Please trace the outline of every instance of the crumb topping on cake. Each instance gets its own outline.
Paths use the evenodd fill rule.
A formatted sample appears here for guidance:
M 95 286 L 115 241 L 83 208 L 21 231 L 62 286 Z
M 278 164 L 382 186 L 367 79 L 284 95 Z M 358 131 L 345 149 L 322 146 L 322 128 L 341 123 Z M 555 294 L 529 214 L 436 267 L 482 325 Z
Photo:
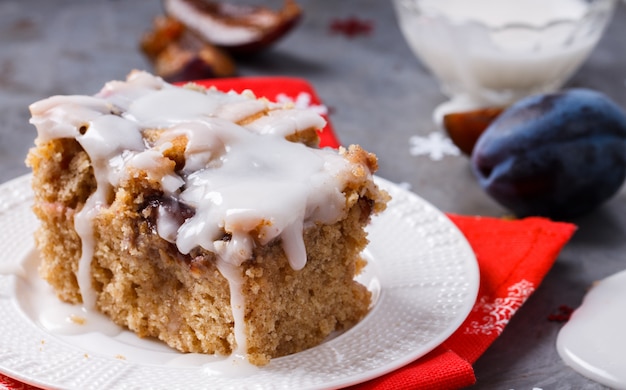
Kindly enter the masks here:
M 88 307 L 94 307 L 96 299 L 91 283 L 90 266 L 94 252 L 93 222 L 96 215 L 111 204 L 115 188 L 121 183 L 145 175 L 169 200 L 158 205 L 156 232 L 165 240 L 174 244 L 182 254 L 188 254 L 198 247 L 216 254 L 216 266 L 230 284 L 236 343 L 245 352 L 243 297 L 239 292 L 244 279 L 239 266 L 251 257 L 256 246 L 279 240 L 292 269 L 299 270 L 306 265 L 307 255 L 302 233 L 307 226 L 336 223 L 356 200 L 346 196 L 345 189 L 369 179 L 376 168 L 376 158 L 357 147 L 339 152 L 309 147 L 314 132 L 325 125 L 324 119 L 311 111 L 288 107 L 257 98 L 249 90 L 241 94 L 201 88 L 193 83 L 179 88 L 147 73 L 135 71 L 124 81 L 111 81 L 95 96 L 56 96 L 31 104 L 32 122 L 38 130 L 38 144 L 57 139 L 74 138 L 90 158 L 97 187 L 74 217 L 74 227 L 81 240 L 82 251 L 76 274 L 83 302 Z M 187 210 L 184 219 L 180 217 L 180 208 Z M 304 139 L 308 145 L 292 141 Z

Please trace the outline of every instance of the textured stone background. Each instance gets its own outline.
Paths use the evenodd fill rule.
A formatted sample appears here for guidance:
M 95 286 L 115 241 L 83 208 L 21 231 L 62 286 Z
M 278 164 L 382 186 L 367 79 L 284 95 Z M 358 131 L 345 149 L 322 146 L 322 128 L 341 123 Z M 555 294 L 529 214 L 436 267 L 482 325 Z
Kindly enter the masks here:
M 331 111 L 330 118 L 343 144 L 358 143 L 380 156 L 380 175 L 392 181 L 409 183 L 412 190 L 445 212 L 499 216 L 507 212 L 482 192 L 470 172 L 467 158 L 448 156 L 439 161 L 410 154 L 409 138 L 416 135 L 425 136 L 438 130 L 430 120 L 432 109 L 444 99 L 435 82 L 411 52 L 400 34 L 390 2 L 377 0 L 343 1 L 301 0 L 305 15 L 297 29 L 266 53 L 253 60 L 239 63 L 239 75 L 288 75 L 308 78 Z M 153 18 L 162 11 L 158 0 L 109 1 L 47 0 L 0 0 L 0 182 L 25 174 L 24 158 L 35 137 L 35 129 L 28 122 L 28 104 L 54 94 L 93 94 L 109 79 L 123 79 L 132 68 L 151 70 L 138 49 L 139 38 L 151 25 Z M 476 365 L 478 388 L 529 390 L 535 387 L 546 389 L 601 389 L 562 364 L 554 345 L 560 325 L 547 321 L 546 317 L 561 304 L 577 307 L 586 290 L 592 282 L 626 267 L 626 194 L 623 188 L 620 193 L 599 210 L 577 221 L 581 229 L 566 248 L 543 284 L 514 318 L 502 336 Z M 568 85 L 598 89 L 626 108 L 626 6 L 622 3 L 602 42 Z M 374 23 L 370 34 L 351 38 L 332 32 L 329 26 L 335 20 L 353 16 Z

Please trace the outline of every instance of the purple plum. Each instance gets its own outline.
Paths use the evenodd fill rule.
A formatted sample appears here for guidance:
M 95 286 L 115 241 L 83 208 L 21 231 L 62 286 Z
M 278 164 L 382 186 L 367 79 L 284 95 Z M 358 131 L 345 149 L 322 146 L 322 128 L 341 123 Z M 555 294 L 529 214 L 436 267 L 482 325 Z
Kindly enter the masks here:
M 530 96 L 517 102 L 502 113 L 485 131 L 479 138 L 471 156 L 472 169 L 483 189 L 497 201 L 520 217 L 533 215 L 549 217 L 555 219 L 569 219 L 589 212 L 610 198 L 619 190 L 626 176 L 626 113 L 603 93 L 586 89 L 572 89 L 555 93 Z

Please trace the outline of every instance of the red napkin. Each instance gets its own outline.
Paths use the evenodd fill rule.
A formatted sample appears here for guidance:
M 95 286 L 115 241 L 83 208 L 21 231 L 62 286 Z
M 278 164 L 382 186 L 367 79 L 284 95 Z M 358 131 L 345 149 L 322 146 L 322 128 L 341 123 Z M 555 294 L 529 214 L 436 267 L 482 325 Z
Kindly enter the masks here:
M 476 255 L 480 271 L 480 284 L 478 298 L 471 313 L 459 329 L 442 344 L 425 356 L 389 374 L 351 388 L 360 389 L 394 390 L 399 389 L 457 389 L 476 383 L 472 365 L 501 333 L 512 316 L 539 285 L 562 249 L 577 228 L 571 224 L 551 221 L 543 218 L 528 218 L 520 220 L 507 220 L 483 217 L 472 217 L 449 214 L 450 218 L 467 238 Z M 320 101 L 310 84 L 300 78 L 275 78 L 219 79 L 201 82 L 206 85 L 213 85 L 222 90 L 234 90 L 251 89 L 259 97 L 267 97 L 270 101 L 291 100 L 298 106 L 311 106 L 322 109 Z M 0 390 L 34 390 L 38 389 L 0 374 Z M 321 134 L 321 146 L 336 147 L 340 145 L 329 123 Z
M 568 241 L 576 229 L 574 225 L 536 217 L 519 220 L 505 220 L 494 218 L 447 215 L 465 235 L 476 255 L 480 271 L 480 286 L 477 300 L 471 312 L 460 328 L 441 345 L 424 357 L 396 371 L 352 388 L 359 389 L 395 390 L 400 389 L 458 389 L 476 383 L 472 365 L 501 333 L 512 316 L 538 286 L 558 256 L 561 249 Z

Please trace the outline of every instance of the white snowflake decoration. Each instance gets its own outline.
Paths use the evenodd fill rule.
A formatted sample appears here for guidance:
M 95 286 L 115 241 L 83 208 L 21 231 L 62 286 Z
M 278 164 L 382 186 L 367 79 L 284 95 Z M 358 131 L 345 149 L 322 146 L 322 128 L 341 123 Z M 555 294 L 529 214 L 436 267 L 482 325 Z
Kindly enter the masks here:
M 492 302 L 487 301 L 487 297 L 483 297 L 478 301 L 473 309 L 473 312 L 482 312 L 486 315 L 479 321 L 472 321 L 470 325 L 465 329 L 465 334 L 477 334 L 490 335 L 494 333 L 500 334 L 515 312 L 532 293 L 535 289 L 534 284 L 526 280 L 521 281 L 509 287 L 507 297 L 497 298 Z
M 312 104 L 312 97 L 310 93 L 304 92 L 300 92 L 295 99 L 292 98 L 283 93 L 278 94 L 276 97 L 276 102 L 284 104 L 289 103 L 294 103 L 295 108 L 302 109 L 309 109 L 315 112 L 320 115 L 324 115 L 328 114 L 328 110 L 326 106 L 320 105 Z
M 440 161 L 445 155 L 457 156 L 461 154 L 459 148 L 454 145 L 450 139 L 441 134 L 441 132 L 437 131 L 431 133 L 425 137 L 415 135 L 409 138 L 410 146 L 410 154 L 414 156 L 427 155 L 434 161 Z

